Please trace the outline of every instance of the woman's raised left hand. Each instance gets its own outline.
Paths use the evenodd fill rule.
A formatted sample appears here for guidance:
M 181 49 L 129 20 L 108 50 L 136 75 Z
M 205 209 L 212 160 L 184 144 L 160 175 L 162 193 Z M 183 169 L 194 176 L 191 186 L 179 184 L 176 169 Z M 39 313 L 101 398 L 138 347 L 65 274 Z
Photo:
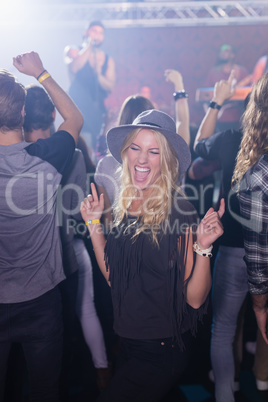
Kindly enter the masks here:
M 204 217 L 201 221 L 197 229 L 197 242 L 198 246 L 202 249 L 208 249 L 211 245 L 213 243 L 222 235 L 224 231 L 223 226 L 221 222 L 221 219 L 225 211 L 225 202 L 223 197 L 220 202 L 220 206 L 218 211 L 216 211 L 212 208 L 209 209 Z

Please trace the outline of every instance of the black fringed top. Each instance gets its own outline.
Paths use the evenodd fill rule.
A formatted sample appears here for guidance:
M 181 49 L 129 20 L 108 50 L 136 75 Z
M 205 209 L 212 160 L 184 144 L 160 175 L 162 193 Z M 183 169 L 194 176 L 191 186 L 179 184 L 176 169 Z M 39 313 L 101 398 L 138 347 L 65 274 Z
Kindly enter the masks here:
M 120 226 L 113 228 L 108 236 L 105 251 L 106 266 L 110 271 L 111 290 L 114 313 L 114 330 L 119 336 L 132 339 L 144 339 L 175 338 L 181 347 L 184 347 L 180 335 L 190 329 L 194 333 L 197 327 L 197 322 L 202 316 L 206 309 L 206 303 L 198 310 L 191 308 L 186 302 L 185 295 L 189 278 L 184 281 L 186 255 L 189 236 L 193 236 L 193 242 L 195 238 L 195 232 L 198 222 L 198 216 L 193 206 L 187 200 L 175 192 L 171 213 L 168 220 L 158 231 L 158 238 L 159 246 L 153 242 L 151 231 L 142 232 L 133 240 L 134 228 L 141 223 L 135 217 L 128 215 Z M 192 227 L 191 235 L 186 229 Z

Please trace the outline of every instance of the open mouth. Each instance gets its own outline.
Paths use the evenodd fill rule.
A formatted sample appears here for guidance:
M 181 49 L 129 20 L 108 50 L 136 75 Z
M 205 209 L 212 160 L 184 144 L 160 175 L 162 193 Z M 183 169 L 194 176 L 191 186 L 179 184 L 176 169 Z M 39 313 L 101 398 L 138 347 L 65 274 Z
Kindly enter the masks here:
M 134 169 L 135 171 L 135 179 L 138 181 L 142 181 L 146 180 L 149 175 L 151 171 L 149 168 L 145 168 L 137 166 L 136 165 Z

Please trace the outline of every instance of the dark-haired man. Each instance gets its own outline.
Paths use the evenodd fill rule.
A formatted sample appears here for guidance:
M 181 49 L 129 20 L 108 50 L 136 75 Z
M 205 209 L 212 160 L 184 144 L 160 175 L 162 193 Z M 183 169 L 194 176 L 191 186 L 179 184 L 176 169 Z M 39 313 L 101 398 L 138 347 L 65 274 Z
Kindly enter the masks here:
M 63 119 L 58 131 L 53 137 L 39 140 L 35 143 L 28 143 L 23 140 L 23 125 L 25 110 L 25 87 L 17 82 L 16 78 L 6 70 L 0 70 L 0 232 L 0 357 L 0 400 L 3 401 L 6 368 L 10 349 L 13 342 L 21 343 L 25 356 L 29 373 L 31 401 L 59 401 L 58 382 L 61 366 L 62 344 L 62 323 L 60 295 L 57 286 L 65 277 L 63 270 L 59 232 L 57 227 L 56 212 L 56 201 L 57 189 L 65 169 L 71 161 L 83 122 L 83 117 L 73 102 L 44 68 L 38 53 L 31 52 L 20 55 L 13 59 L 13 64 L 20 72 L 35 78 L 42 84 L 50 96 Z
M 23 127 L 24 131 L 24 137 L 26 142 L 34 142 L 41 138 L 42 139 L 48 138 L 53 134 L 55 130 L 54 126 L 54 122 L 56 114 L 56 110 L 54 105 L 51 99 L 48 94 L 43 88 L 38 85 L 31 85 L 26 87 L 27 93 L 25 104 L 25 114 Z

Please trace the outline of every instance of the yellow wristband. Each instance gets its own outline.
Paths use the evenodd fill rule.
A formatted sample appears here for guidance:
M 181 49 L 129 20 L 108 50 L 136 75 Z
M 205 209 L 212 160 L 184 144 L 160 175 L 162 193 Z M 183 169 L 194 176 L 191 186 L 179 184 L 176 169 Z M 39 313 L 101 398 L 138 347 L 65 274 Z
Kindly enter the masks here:
M 85 221 L 86 226 L 87 225 L 96 224 L 100 224 L 100 219 L 94 219 L 96 220 L 91 220 Z
M 38 78 L 39 83 L 42 83 L 43 81 L 51 76 L 47 71 L 45 74 L 41 75 L 42 76 Z

